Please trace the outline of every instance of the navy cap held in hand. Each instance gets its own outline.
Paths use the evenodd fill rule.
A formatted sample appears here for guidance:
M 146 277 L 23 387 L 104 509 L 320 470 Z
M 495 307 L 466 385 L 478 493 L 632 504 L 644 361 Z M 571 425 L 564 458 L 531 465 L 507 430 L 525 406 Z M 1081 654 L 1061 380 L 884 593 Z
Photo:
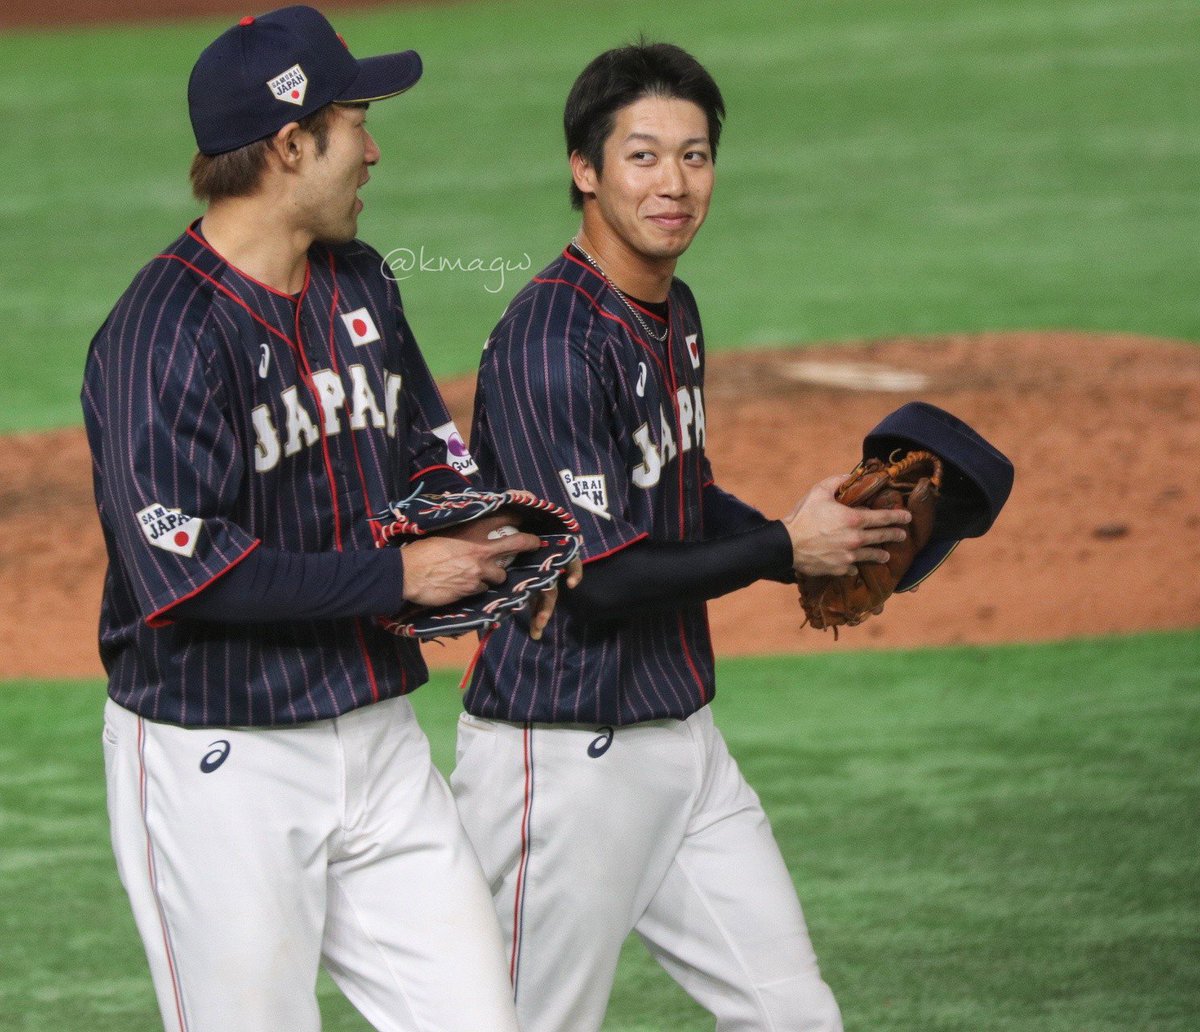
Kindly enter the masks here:
M 943 476 L 931 539 L 896 586 L 897 591 L 911 590 L 938 568 L 963 538 L 983 536 L 990 528 L 1010 495 L 1014 477 L 1013 465 L 1008 458 L 963 421 L 932 404 L 912 401 L 886 416 L 863 440 L 863 458 L 887 459 L 898 450 L 903 453 L 912 450 L 928 450 L 943 459 Z
M 199 151 L 210 156 L 230 151 L 274 134 L 287 123 L 297 121 L 331 102 L 371 102 L 400 94 L 418 81 L 422 71 L 421 59 L 413 50 L 356 60 L 325 17 L 314 8 L 297 4 L 256 17 L 246 17 L 222 34 L 201 53 L 192 71 L 188 87 L 189 113 Z

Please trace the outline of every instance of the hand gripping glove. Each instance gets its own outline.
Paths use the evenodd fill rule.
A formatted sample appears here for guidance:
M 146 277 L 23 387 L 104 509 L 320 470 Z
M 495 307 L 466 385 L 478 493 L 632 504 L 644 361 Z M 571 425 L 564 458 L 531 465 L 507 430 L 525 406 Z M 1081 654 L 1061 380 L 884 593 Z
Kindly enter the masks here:
M 883 604 L 894 592 L 916 556 L 929 541 L 934 526 L 934 515 L 942 479 L 942 462 L 933 452 L 918 450 L 902 455 L 897 452 L 886 462 L 877 458 L 865 459 L 835 493 L 835 499 L 848 506 L 875 508 L 907 508 L 912 514 L 905 540 L 883 544 L 891 558 L 885 563 L 864 562 L 857 564 L 857 574 L 837 577 L 798 575 L 798 586 L 807 624 L 821 630 L 833 628 L 836 637 L 839 626 L 854 626 L 881 612 Z
M 423 639 L 452 638 L 474 631 L 492 630 L 506 616 L 525 607 L 535 593 L 552 588 L 563 571 L 580 551 L 579 524 L 567 510 L 523 490 L 485 492 L 468 490 L 438 494 L 417 494 L 393 503 L 370 519 L 377 546 L 401 545 L 491 516 L 507 517 L 517 528 L 540 538 L 540 548 L 515 555 L 509 563 L 505 582 L 447 605 L 434 607 L 406 606 L 398 613 L 378 620 L 380 626 L 399 636 Z M 503 527 L 489 536 L 504 533 Z

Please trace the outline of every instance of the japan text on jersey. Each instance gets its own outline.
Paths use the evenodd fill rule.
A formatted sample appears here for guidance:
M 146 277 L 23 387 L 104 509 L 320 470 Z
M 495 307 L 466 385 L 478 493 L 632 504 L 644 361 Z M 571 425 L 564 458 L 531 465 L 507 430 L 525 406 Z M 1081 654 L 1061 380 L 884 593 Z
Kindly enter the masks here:
M 569 508 L 583 527 L 585 563 L 601 559 L 641 540 L 694 541 L 702 537 L 703 489 L 713 479 L 704 449 L 706 434 L 703 386 L 703 335 L 692 292 L 676 279 L 669 292 L 669 334 L 663 343 L 651 338 L 623 300 L 596 271 L 568 251 L 539 274 L 513 300 L 491 336 L 481 361 L 471 446 L 486 484 L 523 487 Z M 466 698 L 467 708 L 476 715 L 501 719 L 616 724 L 666 717 L 686 717 L 712 698 L 712 656 L 705 605 L 701 604 L 607 623 L 580 621 L 564 606 L 553 618 L 541 643 L 524 639 L 520 619 L 496 630 L 481 651 Z M 653 313 L 639 308 L 640 321 L 665 328 Z
M 226 264 L 193 228 L 143 269 L 92 341 L 82 399 L 96 471 L 97 500 L 110 559 L 102 607 L 101 648 L 114 700 L 144 715 L 182 723 L 282 724 L 333 716 L 366 702 L 411 690 L 426 677 L 417 649 L 362 620 L 350 628 L 335 622 L 254 626 L 250 632 L 214 635 L 201 626 L 171 622 L 171 607 L 203 589 L 257 546 L 304 553 L 374 548 L 367 516 L 422 483 L 425 490 L 457 489 L 475 468 L 411 334 L 393 284 L 382 276 L 380 256 L 361 243 L 311 248 L 304 288 L 294 297 L 275 291 Z

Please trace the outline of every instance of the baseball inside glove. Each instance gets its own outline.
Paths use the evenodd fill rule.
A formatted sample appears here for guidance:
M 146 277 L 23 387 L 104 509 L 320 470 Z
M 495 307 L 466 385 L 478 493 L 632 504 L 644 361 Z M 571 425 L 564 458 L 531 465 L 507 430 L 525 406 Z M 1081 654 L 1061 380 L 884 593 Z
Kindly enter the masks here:
M 505 582 L 447 605 L 434 607 L 407 606 L 398 613 L 378 621 L 381 627 L 399 636 L 423 639 L 450 638 L 495 628 L 505 616 L 525 608 L 534 594 L 553 587 L 562 573 L 580 551 L 579 524 L 567 510 L 525 491 L 482 492 L 468 490 L 439 494 L 416 494 L 392 504 L 370 519 L 377 546 L 400 545 L 427 536 L 443 533 L 458 536 L 474 536 L 469 525 L 481 521 L 480 540 L 501 537 L 517 528 L 540 538 L 539 548 L 514 555 L 508 563 Z
M 884 544 L 891 558 L 885 563 L 859 563 L 857 574 L 842 576 L 798 576 L 798 586 L 806 624 L 821 630 L 833 628 L 836 639 L 839 626 L 854 626 L 879 612 L 932 534 L 943 471 L 941 460 L 932 451 L 910 451 L 901 458 L 897 452 L 886 462 L 877 458 L 865 459 L 835 493 L 835 499 L 850 507 L 889 508 L 907 508 L 912 514 L 905 540 Z

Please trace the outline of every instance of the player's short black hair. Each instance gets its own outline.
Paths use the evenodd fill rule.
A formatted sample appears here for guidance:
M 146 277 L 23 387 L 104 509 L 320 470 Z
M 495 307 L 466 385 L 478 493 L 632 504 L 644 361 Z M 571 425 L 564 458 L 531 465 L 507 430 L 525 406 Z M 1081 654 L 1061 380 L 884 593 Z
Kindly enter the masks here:
M 567 98 L 564 113 L 564 127 L 568 156 L 578 151 L 599 174 L 603 169 L 603 147 L 614 127 L 617 111 L 647 96 L 683 99 L 694 103 L 705 112 L 708 123 L 708 135 L 714 164 L 725 111 L 722 95 L 711 75 L 692 55 L 674 44 L 640 42 L 607 51 L 593 60 L 576 79 Z M 577 211 L 583 207 L 583 195 L 573 181 L 570 185 L 571 204 Z
M 194 196 L 202 202 L 209 203 L 229 198 L 250 195 L 258 188 L 265 170 L 272 137 L 266 137 L 231 151 L 211 156 L 198 152 L 194 155 L 189 174 Z M 317 156 L 323 155 L 327 151 L 330 129 L 330 120 L 335 107 L 367 109 L 368 102 L 329 103 L 300 119 L 297 123 L 300 129 L 314 136 Z

